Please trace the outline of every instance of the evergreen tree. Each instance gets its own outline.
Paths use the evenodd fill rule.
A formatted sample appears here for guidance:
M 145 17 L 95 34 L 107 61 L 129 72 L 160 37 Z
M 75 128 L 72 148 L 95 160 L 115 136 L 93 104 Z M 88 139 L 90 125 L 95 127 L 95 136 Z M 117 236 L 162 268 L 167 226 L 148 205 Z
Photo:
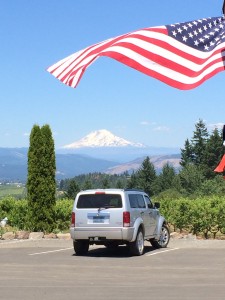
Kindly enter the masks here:
M 28 152 L 28 168 L 27 189 L 28 205 L 29 209 L 28 220 L 28 228 L 35 231 L 38 230 L 37 226 L 39 226 L 39 202 L 42 197 L 42 187 L 44 183 L 44 179 L 42 176 L 42 164 L 44 153 L 44 145 L 42 136 L 40 128 L 38 125 L 34 125 L 31 132 L 30 137 L 30 144 Z
M 214 171 L 214 170 L 220 161 L 223 155 L 222 138 L 222 136 L 217 128 L 215 128 L 209 138 L 207 142 L 206 148 L 206 152 L 203 163 L 204 163 L 205 169 L 205 175 L 207 179 L 215 178 L 216 174 Z
M 143 162 L 140 169 L 139 169 L 137 173 L 138 181 L 138 187 L 142 189 L 150 196 L 154 195 L 153 194 L 152 185 L 154 181 L 156 178 L 156 172 L 153 164 L 150 162 L 150 158 L 147 156 L 145 160 Z
M 184 167 L 189 164 L 193 162 L 193 156 L 194 158 L 193 150 L 192 146 L 188 139 L 185 142 L 184 149 L 181 149 L 181 159 L 180 164 L 183 168 Z
M 67 180 L 60 180 L 59 189 L 61 191 L 65 190 L 65 189 L 66 183 L 65 185 L 66 181 Z
M 116 183 L 116 188 L 121 189 L 125 188 L 124 187 L 122 182 L 119 178 Z
M 159 176 L 161 180 L 163 188 L 163 190 L 166 190 L 172 188 L 174 177 L 175 179 L 176 174 L 173 166 L 169 165 L 169 163 L 166 163 L 163 167 L 162 172 Z
M 29 212 L 28 217 L 28 225 L 30 230 L 49 232 L 53 229 L 54 223 L 54 216 L 55 194 L 56 190 L 55 177 L 55 159 L 54 144 L 51 133 L 50 127 L 46 125 L 41 128 L 37 125 L 34 125 L 31 132 L 30 139 L 30 144 L 28 152 L 28 167 L 27 190 Z
M 44 144 L 43 170 L 43 175 L 45 178 L 45 186 L 43 186 L 43 204 L 45 207 L 46 213 L 46 217 L 48 224 L 50 228 L 48 229 L 53 229 L 54 221 L 55 223 L 54 216 L 54 210 L 56 202 L 56 183 L 55 176 L 56 168 L 55 149 L 54 142 L 51 131 L 50 126 L 46 124 L 46 125 L 42 126 L 41 131 Z
M 88 179 L 86 179 L 82 188 L 84 190 L 92 189 L 93 187 L 92 182 Z
M 173 188 L 176 189 L 177 185 L 176 183 L 175 185 L 175 177 L 178 175 L 176 175 L 174 167 L 172 166 L 168 163 L 166 163 L 163 167 L 162 171 L 156 178 L 152 184 L 152 186 L 153 194 L 156 195 L 166 190 L 173 189 Z
M 70 180 L 69 183 L 67 190 L 67 192 L 65 193 L 67 197 L 71 199 L 75 199 L 75 198 L 77 194 L 80 190 L 80 188 L 78 184 L 75 179 L 76 178 L 74 178 Z
M 181 180 L 179 174 L 176 174 L 173 180 L 172 185 L 173 189 L 180 193 L 184 192 L 183 191 L 181 183 Z
M 129 189 L 133 189 L 138 187 L 138 181 L 137 174 L 134 172 L 133 171 L 130 177 L 128 177 L 127 184 L 127 188 Z
M 198 123 L 196 123 L 195 128 L 194 134 L 192 140 L 193 158 L 195 165 L 199 166 L 204 163 L 205 160 L 206 148 L 208 137 L 209 134 L 208 133 L 206 126 L 202 120 L 200 119 Z
M 193 164 L 189 164 L 191 165 L 188 165 L 181 170 L 179 174 L 181 184 L 183 189 L 185 190 L 187 195 L 190 195 L 195 193 L 199 188 L 203 182 L 205 178 L 204 177 L 202 169 L 200 167 Z
M 103 189 L 111 188 L 110 187 L 110 182 L 108 177 L 104 177 L 102 180 L 102 184 L 101 184 Z

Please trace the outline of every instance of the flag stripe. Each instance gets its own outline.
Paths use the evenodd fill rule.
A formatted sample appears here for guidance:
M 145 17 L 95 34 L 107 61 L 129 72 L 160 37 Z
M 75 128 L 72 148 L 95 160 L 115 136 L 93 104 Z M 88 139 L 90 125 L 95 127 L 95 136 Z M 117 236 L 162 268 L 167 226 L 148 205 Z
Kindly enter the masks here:
M 172 70 L 179 70 L 180 73 L 190 77 L 196 77 L 202 72 L 213 64 L 218 61 L 224 61 L 224 51 L 221 57 L 221 51 L 217 51 L 215 55 L 210 57 L 210 58 L 200 65 L 193 62 L 180 55 L 178 61 L 178 55 L 168 51 L 169 50 L 162 50 L 162 48 L 153 46 L 151 48 L 151 53 L 141 45 L 139 46 L 129 44 L 121 43 L 117 43 L 117 46 L 111 47 L 101 52 L 100 56 L 104 55 L 111 57 L 111 52 L 115 52 L 119 54 L 120 53 L 124 55 L 127 53 L 131 59 L 135 59 L 135 54 L 141 55 L 144 63 L 151 69 L 151 65 L 149 67 L 149 62 L 152 64 L 154 62 L 166 67 L 168 64 Z M 127 64 L 123 61 L 121 57 L 121 62 Z M 118 62 L 120 60 L 117 58 Z M 128 56 L 126 60 L 127 62 Z
M 150 68 L 148 68 L 148 64 L 145 60 L 144 64 L 142 64 L 143 60 L 139 54 L 135 53 L 131 54 L 131 50 L 125 51 L 126 55 L 128 51 L 129 57 L 127 57 L 121 50 L 119 54 L 118 51 L 114 52 L 106 53 L 106 56 L 109 56 L 129 66 L 157 79 L 162 80 L 159 78 L 164 78 L 163 82 L 169 81 L 171 86 L 176 87 L 177 84 L 183 89 L 188 89 L 197 86 L 199 81 L 199 83 L 203 83 L 205 77 L 205 79 L 209 78 L 209 72 L 215 74 L 215 70 L 220 71 L 224 70 L 224 64 L 220 61 L 216 63 L 214 61 L 210 67 L 206 68 L 203 72 L 201 71 L 198 76 L 192 77 L 187 76 L 182 73 L 158 64 L 153 64 L 149 61 Z M 195 81 L 197 84 L 194 86 Z M 186 82 L 183 85 L 182 82 Z M 185 85 L 188 87 L 185 88 Z
M 117 43 L 117 45 L 109 48 L 106 49 L 108 50 L 103 50 L 102 53 L 109 53 L 110 51 L 114 51 L 119 53 L 123 52 L 123 48 L 126 51 L 131 50 L 143 56 L 143 58 L 147 58 L 153 61 L 163 65 L 169 62 L 166 60 L 170 60 L 172 65 L 174 61 L 174 66 L 177 65 L 182 65 L 188 69 L 194 71 L 192 72 L 197 72 L 204 67 L 207 63 L 211 61 L 211 60 L 215 58 L 211 56 L 206 62 L 205 59 L 201 65 L 195 62 L 194 59 L 191 62 L 187 57 L 186 53 L 182 53 L 182 57 L 180 52 L 178 56 L 178 54 L 168 50 L 169 49 L 163 49 L 159 46 L 151 45 L 151 52 L 149 52 L 147 48 L 145 48 L 143 44 L 137 45 L 129 43 Z M 221 56 L 219 52 L 217 56 Z M 179 61 L 179 64 L 175 62 Z M 179 55 L 179 59 L 178 61 L 178 57 Z M 173 68 L 173 66 L 170 67 Z M 191 76 L 191 74 L 188 75 Z
M 218 18 L 210 18 L 176 25 L 147 28 L 129 33 L 95 44 L 73 54 L 48 68 L 49 72 L 65 84 L 74 87 L 76 87 L 88 66 L 94 62 L 99 56 L 106 56 L 114 59 L 145 74 L 158 79 L 174 87 L 181 89 L 190 89 L 199 85 L 217 73 L 225 69 L 225 48 L 224 19 Z M 201 33 L 200 37 L 197 36 Z
M 190 61 L 200 64 L 204 63 L 206 59 L 208 59 L 218 52 L 219 54 L 224 47 L 224 44 L 217 47 L 217 50 L 216 50 L 212 53 L 203 52 L 196 50 L 184 45 L 179 42 L 174 42 L 172 38 L 165 35 L 160 37 L 160 39 L 156 39 L 159 37 L 153 34 L 152 34 L 147 37 L 143 38 L 143 35 L 139 37 L 139 40 L 144 40 L 147 42 L 146 46 L 146 50 L 152 49 L 151 50 L 151 52 L 154 52 L 152 48 L 154 45 L 160 47 L 163 51 L 167 50 L 178 55 L 182 57 L 184 57 Z M 136 44 L 139 44 L 137 40 Z M 173 43 L 175 45 L 170 45 Z M 128 41 L 128 38 L 125 40 Z M 151 45 L 151 48 L 148 46 Z M 159 50 L 158 48 L 157 51 Z

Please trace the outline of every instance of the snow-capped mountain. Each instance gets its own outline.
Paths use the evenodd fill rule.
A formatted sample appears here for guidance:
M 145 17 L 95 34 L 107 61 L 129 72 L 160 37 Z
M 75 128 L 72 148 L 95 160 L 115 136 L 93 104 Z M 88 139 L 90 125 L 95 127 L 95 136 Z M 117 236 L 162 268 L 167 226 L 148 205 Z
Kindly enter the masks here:
M 64 146 L 63 148 L 66 149 L 71 149 L 88 148 L 109 147 L 130 147 L 145 148 L 144 144 L 131 142 L 115 135 L 109 131 L 104 129 L 100 130 L 94 131 L 89 134 L 81 139 L 70 144 Z

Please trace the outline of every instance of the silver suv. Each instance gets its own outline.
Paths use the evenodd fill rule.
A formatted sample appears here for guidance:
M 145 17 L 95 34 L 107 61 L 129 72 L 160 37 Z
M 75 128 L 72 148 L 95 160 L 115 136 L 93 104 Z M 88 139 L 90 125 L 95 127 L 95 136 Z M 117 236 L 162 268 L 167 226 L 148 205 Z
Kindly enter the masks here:
M 88 252 L 89 246 L 94 244 L 99 245 L 104 245 L 111 248 L 126 244 L 128 246 L 132 255 L 142 255 L 144 252 L 144 240 L 149 241 L 154 248 L 163 248 L 167 246 L 170 236 L 166 221 L 159 213 L 159 203 L 154 204 L 146 193 L 140 190 L 128 189 L 98 189 L 96 190 L 88 190 L 82 191 L 76 196 L 73 208 L 71 222 L 70 233 L 73 240 L 74 248 L 77 255 L 82 255 Z

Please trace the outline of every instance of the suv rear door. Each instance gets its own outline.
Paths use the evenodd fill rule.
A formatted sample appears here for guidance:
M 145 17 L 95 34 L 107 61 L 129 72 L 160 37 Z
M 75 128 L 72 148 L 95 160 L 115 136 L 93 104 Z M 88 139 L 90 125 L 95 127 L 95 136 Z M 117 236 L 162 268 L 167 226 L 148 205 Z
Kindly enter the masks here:
M 80 212 L 76 214 L 76 226 L 79 227 L 123 227 L 123 204 L 121 194 L 117 193 L 109 192 L 94 192 L 92 193 L 88 193 L 80 194 L 77 200 L 76 206 L 76 210 Z

